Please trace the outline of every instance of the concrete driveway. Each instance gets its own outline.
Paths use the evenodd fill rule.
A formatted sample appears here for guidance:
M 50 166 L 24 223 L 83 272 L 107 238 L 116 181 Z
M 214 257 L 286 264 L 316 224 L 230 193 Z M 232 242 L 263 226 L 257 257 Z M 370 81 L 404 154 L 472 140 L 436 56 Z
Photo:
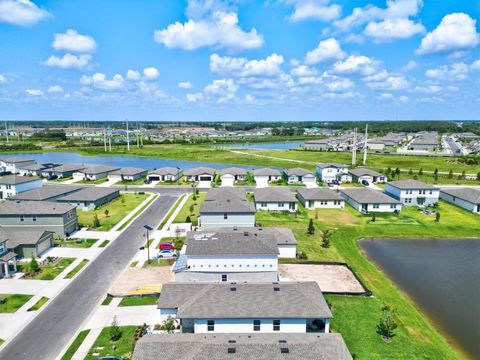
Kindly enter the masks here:
M 109 180 L 105 182 L 98 185 L 98 187 L 109 187 L 113 185 L 120 180 L 118 179 L 109 179 Z
M 233 187 L 234 185 L 234 178 L 225 178 L 222 180 L 221 187 Z
M 199 181 L 198 186 L 196 187 L 201 188 L 211 188 L 211 181 Z
M 259 178 L 256 179 L 256 187 L 258 188 L 262 188 L 269 187 L 268 180 L 269 179 L 259 177 Z

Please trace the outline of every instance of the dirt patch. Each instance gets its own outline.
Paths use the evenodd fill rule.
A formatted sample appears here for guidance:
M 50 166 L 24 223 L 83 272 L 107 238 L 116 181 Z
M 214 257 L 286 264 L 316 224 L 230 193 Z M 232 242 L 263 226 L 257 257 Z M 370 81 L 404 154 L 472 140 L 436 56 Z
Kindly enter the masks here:
M 364 293 L 365 289 L 356 278 L 349 268 L 343 265 L 306 264 L 279 264 L 279 275 L 281 280 L 300 281 L 316 281 L 323 292 L 340 293 Z
M 127 268 L 117 279 L 111 288 L 109 292 L 110 295 L 119 297 L 133 295 L 148 295 L 161 293 L 160 292 L 162 284 L 173 281 L 173 275 L 170 266 L 163 267 L 133 268 Z

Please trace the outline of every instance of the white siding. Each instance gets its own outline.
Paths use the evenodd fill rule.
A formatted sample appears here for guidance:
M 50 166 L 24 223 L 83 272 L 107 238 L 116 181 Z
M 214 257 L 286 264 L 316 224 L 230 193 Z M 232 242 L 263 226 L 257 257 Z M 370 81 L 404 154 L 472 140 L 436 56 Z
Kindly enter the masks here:
M 400 189 L 393 186 L 387 183 L 385 191 L 386 193 L 399 200 L 406 206 L 414 206 L 419 205 L 418 201 L 419 197 L 424 199 L 423 205 L 430 205 L 438 202 L 440 191 L 437 189 L 427 189 L 423 190 L 415 189 Z
M 200 214 L 199 221 L 199 226 L 203 229 L 207 228 L 230 227 L 255 227 L 255 213 L 247 214 L 243 214 L 227 213 L 227 218 L 225 219 L 225 213 L 209 213 L 205 214 Z
M 316 170 L 318 178 L 324 182 L 328 183 L 336 180 L 336 175 L 343 172 L 344 173 L 348 172 L 348 167 L 342 168 L 331 167 L 323 168 L 317 167 L 317 170 Z
M 345 201 L 350 204 L 353 208 L 360 212 L 362 212 L 362 210 L 365 210 L 369 212 L 393 212 L 396 210 L 400 211 L 401 209 L 401 204 L 378 204 L 370 203 L 365 205 L 368 207 L 364 208 L 362 205 L 351 198 L 345 196 Z
M 297 203 L 292 203 L 295 205 L 294 206 L 291 210 L 290 206 L 290 202 L 256 202 L 255 205 L 257 210 L 276 211 L 295 211 L 297 208 Z
M 296 256 L 296 245 L 278 245 L 279 253 L 280 253 L 279 256 L 281 258 L 295 258 Z
M 253 320 L 261 320 L 261 324 L 259 333 L 272 333 L 276 332 L 285 333 L 306 333 L 306 319 L 283 319 L 279 318 L 280 322 L 280 331 L 273 331 L 273 319 L 210 319 L 215 321 L 214 329 L 213 333 L 258 333 L 253 331 Z M 194 329 L 195 333 L 212 333 L 212 331 L 207 331 L 207 319 L 195 319 L 194 324 Z
M 2 193 L 2 198 L 5 199 L 20 193 L 34 189 L 42 187 L 42 181 L 43 180 L 40 179 L 30 182 L 13 185 L 0 184 L 0 190 Z
M 339 209 L 344 208 L 345 204 L 344 200 L 306 200 L 300 195 L 299 194 L 299 199 L 304 206 L 309 209 L 326 208 L 335 208 Z
M 478 213 L 480 213 L 480 205 L 476 204 L 460 199 L 457 197 L 441 192 L 440 193 L 440 198 L 450 203 L 458 206 L 462 208 L 471 212 Z

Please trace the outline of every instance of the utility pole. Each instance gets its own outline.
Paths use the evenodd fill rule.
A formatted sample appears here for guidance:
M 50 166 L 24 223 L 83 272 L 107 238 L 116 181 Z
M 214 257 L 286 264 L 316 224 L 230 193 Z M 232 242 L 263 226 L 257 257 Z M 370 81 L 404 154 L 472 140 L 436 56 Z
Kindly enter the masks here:
M 136 121 L 137 128 L 136 133 L 136 138 L 137 148 L 140 148 L 139 139 L 139 134 L 138 121 Z
M 354 131 L 353 138 L 352 155 L 352 166 L 356 166 L 356 149 L 357 143 L 356 145 L 357 139 L 356 135 L 357 133 L 357 128 L 355 128 Z
M 107 145 L 106 136 L 107 136 L 106 132 L 106 128 L 104 128 L 104 151 L 107 152 Z
M 109 150 L 111 153 L 112 149 L 112 131 L 109 127 Z
M 130 145 L 129 134 L 128 119 L 126 119 L 126 133 L 127 147 L 127 151 L 130 151 Z
M 6 142 L 9 143 L 8 130 L 7 120 L 6 122 L 5 120 L 5 128 Z
M 143 147 L 143 130 L 140 134 L 140 145 L 142 149 Z
M 364 153 L 363 160 L 363 165 L 366 165 L 367 157 L 368 139 L 368 124 L 366 124 L 365 133 Z

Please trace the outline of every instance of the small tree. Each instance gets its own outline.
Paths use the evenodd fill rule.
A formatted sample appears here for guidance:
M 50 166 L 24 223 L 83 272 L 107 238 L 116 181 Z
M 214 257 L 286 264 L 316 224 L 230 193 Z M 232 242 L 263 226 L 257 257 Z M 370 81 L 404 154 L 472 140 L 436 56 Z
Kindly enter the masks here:
M 440 221 L 441 216 L 439 212 L 436 212 L 435 217 L 435 221 L 438 222 Z
M 106 218 L 107 217 L 109 216 L 109 210 L 107 209 L 105 209 L 104 213 Z
M 118 325 L 117 318 L 118 317 L 114 316 L 110 327 L 109 330 L 110 340 L 116 342 L 114 341 L 118 341 L 121 338 L 122 334 L 122 333 Z
M 423 174 L 423 168 L 420 168 L 419 172 L 418 173 L 419 176 L 422 176 Z
M 438 168 L 435 168 L 434 173 L 434 175 L 438 175 Z
M 373 211 L 371 221 L 374 222 L 376 221 L 376 213 L 374 212 Z
M 413 171 L 410 167 L 408 174 L 411 175 L 413 174 Z
M 316 211 L 315 214 L 315 219 L 316 219 L 320 218 L 318 216 L 318 211 Z
M 121 202 L 123 206 L 125 203 L 125 197 L 123 196 L 121 196 Z
M 477 181 L 480 181 L 480 172 L 478 172 L 476 178 Z
M 378 325 L 377 326 L 377 333 L 382 336 L 384 340 L 389 341 L 394 337 L 394 331 L 398 326 L 393 318 L 392 314 L 392 310 L 389 305 L 385 305 L 382 309 L 382 315 Z
M 197 197 L 195 193 L 192 195 L 192 200 L 195 201 L 197 200 Z
M 192 222 L 190 216 L 187 216 L 185 220 L 186 223 L 191 223 Z
M 439 177 L 438 176 L 436 173 L 434 176 L 434 182 L 438 182 Z
M 93 226 L 96 227 L 100 227 L 101 224 L 99 219 L 97 213 L 94 213 L 93 222 Z
M 195 195 L 198 196 L 199 194 L 199 190 L 196 186 L 195 188 Z
M 462 176 L 462 180 L 465 180 L 466 178 L 466 173 L 464 169 L 462 172 L 461 178 Z
M 33 274 L 38 272 L 40 269 L 40 268 L 36 259 L 33 255 L 32 256 L 29 268 L 30 272 L 31 273 Z
M 324 248 L 329 248 L 330 244 L 330 238 L 332 234 L 332 230 L 330 229 L 326 229 L 322 231 L 322 236 L 321 234 L 322 241 L 322 245 L 320 245 Z
M 449 179 L 453 178 L 453 172 L 451 168 L 449 171 L 448 177 Z
M 309 222 L 308 226 L 307 231 L 309 235 L 313 235 L 315 232 L 315 227 L 312 219 L 310 219 Z
M 395 170 L 395 174 L 399 180 L 400 176 L 400 169 L 397 167 Z
M 194 206 L 192 203 L 189 208 L 190 214 L 192 214 L 193 216 L 194 212 Z
M 173 333 L 176 327 L 174 318 L 171 316 L 170 316 L 163 322 L 162 327 L 162 329 L 168 333 Z

